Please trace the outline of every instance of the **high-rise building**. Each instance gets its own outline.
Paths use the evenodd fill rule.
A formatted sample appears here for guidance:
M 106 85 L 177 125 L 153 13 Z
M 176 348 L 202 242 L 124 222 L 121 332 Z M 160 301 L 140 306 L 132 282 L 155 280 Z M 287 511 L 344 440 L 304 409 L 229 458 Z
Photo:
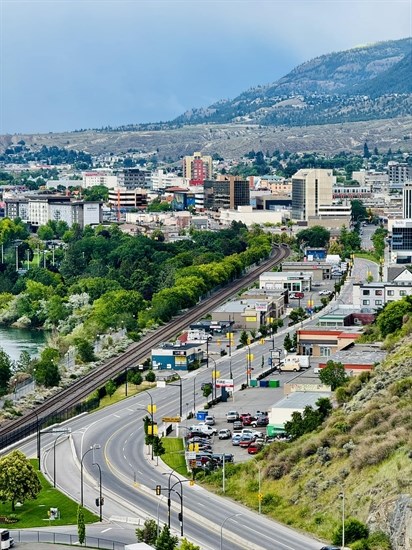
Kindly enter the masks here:
M 410 183 L 405 183 L 403 189 L 403 219 L 412 219 L 412 182 L 408 182 Z
M 144 188 L 150 188 L 151 182 L 150 175 L 149 171 L 138 168 L 127 168 L 118 173 L 117 177 L 118 181 L 118 187 L 123 188 L 129 189 Z
M 217 210 L 221 208 L 226 208 L 235 209 L 239 206 L 246 206 L 250 204 L 250 190 L 249 181 L 243 180 L 238 176 L 233 176 L 221 175 L 215 180 L 206 180 L 204 183 L 204 206 L 206 209 Z
M 326 169 L 301 169 L 292 176 L 292 217 L 296 220 L 308 220 L 310 218 L 319 216 L 319 211 L 321 206 L 332 205 L 332 192 L 335 181 L 332 170 Z
M 396 190 L 400 191 L 403 187 L 403 186 L 407 181 L 412 180 L 412 166 L 410 166 L 406 163 L 401 163 L 394 161 L 390 161 L 388 164 L 389 186 L 391 190 Z
M 183 177 L 189 179 L 191 185 L 202 185 L 205 180 L 212 178 L 213 167 L 212 162 L 212 156 L 202 156 L 201 152 L 196 152 L 191 156 L 185 156 L 183 159 Z

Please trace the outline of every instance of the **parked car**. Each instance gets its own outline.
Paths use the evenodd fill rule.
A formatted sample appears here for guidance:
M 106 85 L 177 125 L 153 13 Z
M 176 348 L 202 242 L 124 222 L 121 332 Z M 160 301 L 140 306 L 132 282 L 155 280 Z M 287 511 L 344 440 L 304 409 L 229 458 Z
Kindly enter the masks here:
M 289 294 L 289 298 L 292 299 L 303 299 L 304 297 L 304 293 L 302 292 L 298 291 L 296 292 L 290 292 Z
M 215 461 L 220 465 L 224 464 L 223 463 L 223 456 L 224 458 L 225 463 L 233 463 L 234 461 L 234 455 L 229 453 L 219 454 L 218 455 L 217 453 L 212 455 L 212 459 Z
M 258 437 L 262 435 L 261 432 L 250 428 L 243 428 L 241 432 L 242 435 L 250 435 L 254 438 Z
M 215 420 L 214 416 L 210 415 L 209 415 L 205 417 L 205 421 L 204 421 L 206 425 L 214 426 L 215 424 Z
M 340 550 L 340 548 L 335 546 L 324 546 L 319 550 Z
M 262 416 L 251 422 L 251 426 L 254 427 L 266 427 L 269 423 L 269 418 L 266 416 Z
M 243 428 L 243 423 L 239 420 L 238 420 L 233 423 L 233 431 L 241 431 Z
M 248 448 L 248 454 L 256 454 L 261 451 L 262 447 L 263 446 L 259 443 L 257 443 L 256 441 L 251 443 L 250 444 Z
M 242 435 L 240 440 L 239 442 L 239 446 L 243 448 L 247 448 L 254 440 L 254 437 L 250 434 L 246 434 Z
M 331 291 L 329 290 L 321 290 L 320 292 L 319 290 L 319 295 L 330 295 L 331 293 Z
M 196 437 L 201 438 L 206 438 L 210 439 L 211 435 L 202 431 L 196 429 L 190 429 L 188 433 L 188 439 L 191 439 Z
M 236 411 L 230 411 L 226 414 L 226 418 L 227 422 L 234 422 L 239 419 L 239 413 Z
M 229 439 L 231 438 L 231 431 L 228 429 L 223 429 L 218 432 L 218 437 L 220 440 Z
M 205 424 L 201 423 L 198 426 L 198 430 L 199 428 L 201 432 L 210 435 L 210 436 L 215 435 L 219 432 L 218 431 L 215 427 Z
M 234 434 L 232 437 L 232 445 L 235 446 L 239 446 L 240 440 L 242 436 L 240 435 L 242 434 Z

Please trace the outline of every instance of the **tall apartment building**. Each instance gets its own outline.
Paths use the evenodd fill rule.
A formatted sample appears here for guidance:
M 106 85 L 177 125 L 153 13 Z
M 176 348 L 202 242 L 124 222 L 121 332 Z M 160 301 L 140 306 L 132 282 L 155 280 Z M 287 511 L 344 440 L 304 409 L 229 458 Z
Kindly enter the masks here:
M 412 166 L 410 166 L 406 163 L 401 163 L 393 161 L 388 162 L 388 166 L 389 186 L 391 190 L 396 190 L 400 191 L 403 187 L 406 182 L 412 180 Z
M 235 209 L 239 206 L 246 206 L 250 204 L 250 190 L 249 181 L 243 180 L 238 176 L 233 176 L 221 175 L 215 180 L 206 180 L 204 183 L 204 208 L 212 210 L 226 209 L 228 208 Z
M 319 216 L 319 211 L 321 206 L 332 205 L 333 187 L 336 179 L 333 175 L 332 170 L 326 169 L 301 169 L 292 176 L 292 217 L 296 220 L 304 220 L 308 221 L 311 218 Z
M 402 190 L 403 198 L 402 204 L 403 208 L 403 218 L 406 219 L 412 219 L 412 182 L 409 182 L 404 184 L 403 191 Z
M 159 169 L 151 173 L 151 189 L 154 191 L 165 189 L 172 186 L 186 186 L 189 184 L 189 180 L 178 176 L 174 173 L 165 172 L 163 169 Z
M 213 168 L 211 156 L 203 156 L 200 152 L 196 152 L 191 156 L 185 156 L 183 159 L 183 177 L 189 179 L 191 185 L 203 185 L 204 181 L 212 179 Z
M 129 189 L 144 188 L 150 188 L 151 182 L 151 177 L 149 171 L 138 168 L 129 168 L 123 170 L 117 174 L 118 183 L 118 187 L 123 188 Z
M 120 209 L 124 210 L 131 209 L 145 209 L 147 206 L 147 190 L 139 188 L 135 189 L 122 188 L 118 187 L 117 188 L 109 190 L 108 202 L 111 207 Z

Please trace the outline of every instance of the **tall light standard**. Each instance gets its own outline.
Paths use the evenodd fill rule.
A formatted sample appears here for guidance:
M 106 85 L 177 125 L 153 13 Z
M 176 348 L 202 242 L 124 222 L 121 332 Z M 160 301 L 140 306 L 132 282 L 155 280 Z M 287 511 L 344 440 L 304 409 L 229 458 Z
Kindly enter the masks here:
M 223 550 L 223 528 L 225 524 L 228 520 L 241 515 L 243 514 L 239 513 L 234 513 L 236 514 L 232 514 L 226 517 L 222 523 L 220 529 L 220 550 Z
M 179 381 L 179 384 L 173 384 L 170 383 L 167 385 L 172 386 L 176 386 L 178 385 L 180 388 L 179 409 L 179 414 L 181 418 L 183 414 L 183 407 L 182 388 L 182 379 L 178 373 L 174 372 L 174 375 L 178 377 Z
M 345 546 L 345 491 L 343 486 L 342 489 L 342 490 L 340 495 L 342 499 L 342 550 L 344 550 Z
M 33 413 L 36 417 L 36 441 L 38 466 L 38 470 L 41 471 L 41 449 L 40 428 L 41 422 L 37 413 L 33 411 Z
M 100 444 L 94 444 L 84 453 L 81 459 L 81 506 L 83 507 L 84 500 L 83 481 L 83 463 L 84 459 L 88 453 L 101 448 Z
M 246 346 L 248 350 L 246 358 L 247 359 L 246 368 L 246 387 L 250 386 L 249 385 L 249 375 L 251 375 L 252 367 L 251 368 L 252 361 L 254 357 L 252 353 L 251 355 L 250 349 L 250 345 L 248 343 Z
M 99 470 L 99 500 L 98 498 L 99 506 L 99 521 L 102 522 L 102 508 L 103 504 L 102 489 L 102 473 L 101 468 L 99 464 L 95 462 L 94 461 L 92 465 L 97 466 Z
M 218 374 L 216 362 L 214 358 L 210 357 L 214 364 L 214 366 L 212 374 L 212 383 L 213 381 L 212 387 L 214 399 L 216 399 L 217 395 L 216 381 Z
M 150 406 L 148 407 L 148 411 L 151 416 L 151 434 L 149 434 L 153 437 L 155 436 L 154 431 L 154 414 L 156 411 L 156 405 L 154 405 L 153 400 L 151 393 L 147 390 L 142 390 L 149 395 L 150 401 Z M 152 440 L 151 449 L 151 460 L 154 460 L 153 440 L 153 438 Z

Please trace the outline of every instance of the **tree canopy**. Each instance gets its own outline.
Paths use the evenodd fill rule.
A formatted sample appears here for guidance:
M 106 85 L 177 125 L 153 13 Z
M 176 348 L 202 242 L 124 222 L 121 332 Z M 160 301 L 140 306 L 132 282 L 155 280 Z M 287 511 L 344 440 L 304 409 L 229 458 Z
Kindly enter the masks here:
M 16 450 L 5 456 L 0 458 L 0 500 L 4 502 L 7 501 L 11 502 L 12 509 L 14 512 L 16 502 L 24 503 L 25 500 L 35 499 L 41 490 L 41 485 L 37 473 L 29 461 L 21 451 Z

